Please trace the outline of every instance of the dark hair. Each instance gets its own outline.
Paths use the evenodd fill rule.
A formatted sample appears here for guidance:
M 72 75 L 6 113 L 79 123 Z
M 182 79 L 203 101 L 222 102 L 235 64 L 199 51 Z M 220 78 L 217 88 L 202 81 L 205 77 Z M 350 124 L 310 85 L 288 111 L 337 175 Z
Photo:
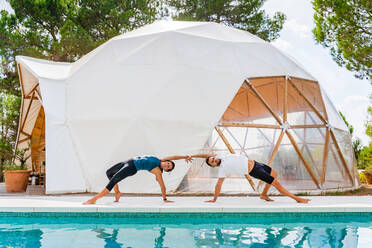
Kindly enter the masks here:
M 170 160 L 166 160 L 165 162 L 171 162 L 173 166 L 172 168 L 166 171 L 167 172 L 171 172 L 175 167 L 175 163 L 174 162 Z
M 210 156 L 206 158 L 206 164 L 211 167 L 211 165 L 209 163 L 209 158 L 212 156 Z

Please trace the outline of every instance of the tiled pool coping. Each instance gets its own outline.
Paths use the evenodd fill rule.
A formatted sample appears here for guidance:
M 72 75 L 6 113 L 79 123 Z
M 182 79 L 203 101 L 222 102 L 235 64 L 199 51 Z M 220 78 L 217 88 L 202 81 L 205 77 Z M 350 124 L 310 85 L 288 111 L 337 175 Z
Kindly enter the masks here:
M 306 197 L 311 199 L 310 204 L 299 204 L 287 197 L 273 197 L 274 202 L 265 202 L 256 197 L 220 197 L 216 203 L 204 203 L 211 197 L 169 197 L 170 201 L 174 199 L 175 203 L 163 203 L 160 197 L 123 197 L 119 203 L 112 203 L 113 197 L 109 196 L 99 200 L 96 205 L 82 205 L 81 203 L 91 197 L 87 195 L 65 195 L 63 196 L 0 196 L 0 213 L 7 213 L 76 213 L 169 213 L 265 213 L 320 213 L 324 212 L 333 213 L 357 213 L 359 212 L 372 213 L 372 196 L 332 196 Z
M 240 213 L 202 213 L 198 212 L 186 213 L 181 213 L 177 212 L 171 213 L 129 212 L 107 212 L 103 213 L 93 212 L 0 212 L 0 218 L 18 217 L 35 218 L 57 218 L 54 220 L 49 220 L 49 222 L 64 222 L 63 218 L 73 218 L 77 217 L 88 218 L 110 218 L 141 219 L 145 220 L 149 218 L 156 219 L 164 219 L 171 220 L 175 218 L 187 218 L 204 219 L 204 222 L 208 222 L 209 218 L 216 222 L 216 219 L 222 219 L 231 218 L 235 219 L 260 218 L 269 218 L 276 221 L 286 222 L 285 218 L 290 217 L 292 223 L 294 219 L 300 221 L 305 218 L 307 222 L 314 222 L 318 223 L 323 222 L 330 222 L 330 220 L 341 221 L 346 218 L 356 217 L 360 219 L 372 221 L 372 212 L 351 212 L 347 213 L 335 212 L 287 212 L 275 213 L 271 212 L 263 213 L 248 212 Z M 67 222 L 71 222 L 71 220 L 66 220 Z

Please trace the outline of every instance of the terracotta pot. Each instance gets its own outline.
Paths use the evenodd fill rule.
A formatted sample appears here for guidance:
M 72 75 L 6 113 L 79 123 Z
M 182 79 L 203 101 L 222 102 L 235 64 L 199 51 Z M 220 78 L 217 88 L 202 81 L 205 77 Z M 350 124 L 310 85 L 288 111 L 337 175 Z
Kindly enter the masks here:
M 31 170 L 11 170 L 7 171 L 3 171 L 5 179 L 6 191 L 9 192 L 25 192 L 27 188 L 28 182 L 29 177 Z
M 367 183 L 368 184 L 372 184 L 372 175 L 368 173 L 364 173 Z

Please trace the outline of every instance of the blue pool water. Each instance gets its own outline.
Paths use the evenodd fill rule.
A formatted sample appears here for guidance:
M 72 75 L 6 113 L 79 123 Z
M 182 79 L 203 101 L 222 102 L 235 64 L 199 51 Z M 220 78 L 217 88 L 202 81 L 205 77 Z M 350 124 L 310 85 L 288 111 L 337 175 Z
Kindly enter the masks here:
M 0 248 L 30 247 L 34 248 L 43 247 L 57 248 L 62 247 L 76 248 L 95 247 L 115 248 L 124 247 L 157 247 L 183 247 L 187 248 L 196 247 L 308 247 L 324 248 L 343 247 L 349 248 L 358 247 L 372 248 L 372 213 L 334 213 L 280 214 L 276 213 L 268 214 L 215 214 L 211 213 L 199 214 L 169 214 L 119 213 L 115 214 L 46 213 L 0 213 Z

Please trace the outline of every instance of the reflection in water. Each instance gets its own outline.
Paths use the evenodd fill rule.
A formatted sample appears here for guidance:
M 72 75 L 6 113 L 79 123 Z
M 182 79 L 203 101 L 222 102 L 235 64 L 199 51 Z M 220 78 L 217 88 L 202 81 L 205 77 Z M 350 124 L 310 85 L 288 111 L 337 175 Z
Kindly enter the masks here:
M 302 223 L 270 224 L 265 226 L 261 224 L 209 224 L 146 224 L 98 225 L 53 224 L 49 225 L 37 224 L 24 224 L 20 225 L 0 223 L 0 248 L 30 247 L 34 248 L 47 247 L 103 247 L 107 248 L 146 247 L 162 248 L 171 247 L 206 247 L 210 248 L 225 247 L 248 247 L 252 248 L 263 247 L 290 247 L 297 248 L 308 247 L 337 248 L 346 247 L 350 248 L 357 247 L 365 247 L 358 244 L 359 240 L 369 240 L 372 234 L 372 223 L 369 222 L 362 227 L 351 223 L 332 224 Z
M 347 228 L 347 227 L 339 229 L 331 228 L 320 228 L 312 229 L 307 227 L 281 228 L 272 227 L 270 228 L 252 228 L 230 229 L 222 229 L 218 228 L 214 229 L 203 229 L 194 231 L 193 235 L 195 240 L 195 247 L 239 247 L 292 247 L 296 248 L 309 247 L 335 248 L 342 247 L 357 247 L 358 241 L 357 232 L 358 228 Z
M 105 229 L 93 229 L 92 231 L 96 232 L 98 233 L 97 238 L 103 239 L 105 241 L 105 245 L 104 248 L 121 248 L 123 244 L 120 243 L 116 241 L 117 239 L 118 233 L 118 229 L 113 229 L 112 234 L 105 232 Z
M 154 247 L 157 248 L 166 248 L 163 245 L 164 239 L 166 232 L 165 234 L 166 229 L 165 227 L 161 227 L 160 232 L 159 238 L 158 236 L 155 240 L 155 244 Z

